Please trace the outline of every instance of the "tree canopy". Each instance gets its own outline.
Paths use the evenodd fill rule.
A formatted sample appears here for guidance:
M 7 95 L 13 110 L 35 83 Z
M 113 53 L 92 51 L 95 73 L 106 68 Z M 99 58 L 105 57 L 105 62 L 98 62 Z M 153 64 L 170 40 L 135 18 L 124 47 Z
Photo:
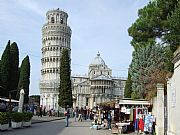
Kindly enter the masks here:
M 9 97 L 9 93 L 11 90 L 11 97 L 18 100 L 19 96 L 19 92 L 22 87 L 25 91 L 25 103 L 28 103 L 29 96 L 29 92 L 30 74 L 30 65 L 29 58 L 27 55 L 23 60 L 21 66 L 21 68 L 19 68 L 19 50 L 16 42 L 10 43 L 10 40 L 9 40 L 3 53 L 1 57 L 0 64 L 0 96 L 8 98 Z
M 144 47 L 139 48 L 133 52 L 133 59 L 130 67 L 130 71 L 132 83 L 132 89 L 133 91 L 131 96 L 133 97 L 131 98 L 146 98 L 148 91 L 147 87 L 145 86 L 151 82 L 151 78 L 150 77 L 153 72 L 158 69 L 162 69 L 164 66 L 165 57 L 164 56 L 164 48 L 161 46 L 152 42 L 150 43 L 145 44 L 147 45 L 143 45 Z
M 62 55 L 60 63 L 60 80 L 59 97 L 59 102 L 58 100 L 59 106 L 64 107 L 68 106 L 67 105 L 71 107 L 73 103 L 72 100 L 72 96 L 71 79 L 71 74 L 70 61 L 69 50 L 67 49 L 63 49 L 62 54 Z
M 29 56 L 27 56 L 23 59 L 20 69 L 20 73 L 18 87 L 17 97 L 19 98 L 19 94 L 21 89 L 24 89 L 25 94 L 24 97 L 24 103 L 28 103 L 29 97 L 29 92 L 30 76 L 30 65 Z
M 130 73 L 128 73 L 128 78 L 125 85 L 124 96 L 126 98 L 131 98 L 132 88 L 132 82 Z M 129 72 L 129 71 L 128 70 L 128 72 Z
M 169 24 L 170 26 L 171 22 L 169 22 L 169 17 L 173 15 L 171 14 L 174 14 L 175 7 L 177 6 L 178 2 L 178 0 L 155 0 L 157 1 L 152 1 L 146 6 L 138 11 L 138 18 L 132 25 L 128 30 L 129 34 L 129 35 L 133 37 L 132 42 L 131 42 L 133 46 L 138 42 L 148 42 L 149 39 L 153 39 L 156 40 L 157 38 L 160 39 L 161 43 L 163 44 L 167 42 L 165 35 L 168 34 L 170 29 Z
M 5 49 L 2 55 L 1 60 L 1 70 L 0 68 L 1 73 L 0 80 L 1 84 L 1 88 L 0 91 L 1 89 L 0 95 L 4 97 L 8 97 L 9 96 L 10 84 L 10 72 L 11 68 L 9 67 L 11 67 L 10 54 L 10 40 L 9 40 Z
M 153 93 L 155 93 L 154 88 L 155 88 L 154 83 L 161 82 L 165 83 L 166 76 L 169 72 L 173 72 L 173 65 L 171 61 L 173 56 L 173 53 L 179 45 L 180 41 L 179 35 L 180 25 L 179 21 L 180 17 L 180 6 L 178 0 L 153 0 L 155 1 L 150 1 L 147 5 L 138 11 L 138 18 L 132 25 L 128 30 L 129 35 L 132 37 L 131 43 L 134 48 L 132 62 L 130 67 L 130 71 L 132 83 L 132 90 L 133 92 L 131 96 L 134 98 L 147 98 L 152 97 Z M 159 78 L 159 81 L 154 78 Z
M 19 50 L 17 44 L 14 42 L 13 42 L 10 47 L 10 64 L 11 62 L 10 67 L 11 65 L 10 70 L 11 68 L 10 73 L 10 77 L 11 75 L 10 80 L 10 90 L 17 90 L 19 78 L 19 70 L 18 72 L 19 68 Z M 11 95 L 13 99 L 16 99 L 17 92 L 13 92 Z

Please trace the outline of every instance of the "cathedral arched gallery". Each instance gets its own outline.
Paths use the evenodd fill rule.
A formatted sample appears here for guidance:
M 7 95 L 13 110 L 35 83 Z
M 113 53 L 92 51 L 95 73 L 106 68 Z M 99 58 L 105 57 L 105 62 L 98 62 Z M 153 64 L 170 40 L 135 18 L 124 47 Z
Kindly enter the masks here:
M 83 107 L 92 108 L 98 104 L 109 101 L 121 98 L 123 98 L 124 94 L 124 89 L 126 80 L 125 78 L 117 77 L 112 77 L 112 69 L 111 69 L 106 65 L 104 61 L 101 57 L 99 52 L 98 51 L 97 55 L 90 64 L 89 66 L 89 70 L 87 75 L 76 75 L 72 76 L 72 84 L 73 90 L 72 88 L 73 100 L 73 106 L 76 107 Z

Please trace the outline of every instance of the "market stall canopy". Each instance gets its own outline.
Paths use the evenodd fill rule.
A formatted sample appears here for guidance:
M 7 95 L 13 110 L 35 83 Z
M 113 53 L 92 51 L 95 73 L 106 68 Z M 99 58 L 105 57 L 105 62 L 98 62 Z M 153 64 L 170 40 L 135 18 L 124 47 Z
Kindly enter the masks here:
M 105 102 L 98 104 L 101 106 L 109 106 L 114 107 L 114 106 L 116 102 L 117 101 L 107 101 L 109 102 Z
M 119 100 L 119 104 L 122 105 L 151 105 L 151 102 L 146 100 Z
M 4 100 L 3 101 L 9 102 L 9 99 L 4 98 L 0 98 L 0 100 Z M 18 103 L 20 101 L 12 99 L 11 98 L 11 102 Z

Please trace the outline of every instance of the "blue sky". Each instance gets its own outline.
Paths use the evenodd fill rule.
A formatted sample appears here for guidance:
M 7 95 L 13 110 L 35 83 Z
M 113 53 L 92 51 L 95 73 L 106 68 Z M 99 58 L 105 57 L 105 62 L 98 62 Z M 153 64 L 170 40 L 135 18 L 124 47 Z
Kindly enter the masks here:
M 68 23 L 72 29 L 71 46 L 72 51 L 71 54 L 72 63 L 71 61 L 72 74 L 87 74 L 89 65 L 99 51 L 106 64 L 113 70 L 113 76 L 127 77 L 128 67 L 131 61 L 131 57 L 133 49 L 130 44 L 131 39 L 128 35 L 127 30 L 137 18 L 138 9 L 144 7 L 150 0 L 1 0 L 0 3 L 0 52 L 1 55 L 9 39 L 13 42 L 17 42 L 19 48 L 20 54 L 20 63 L 26 55 L 30 55 L 31 72 L 30 95 L 39 94 L 39 85 L 41 65 L 40 61 L 41 57 L 41 29 L 46 19 L 45 15 L 48 10 L 53 9 L 59 8 L 64 10 L 69 14 Z

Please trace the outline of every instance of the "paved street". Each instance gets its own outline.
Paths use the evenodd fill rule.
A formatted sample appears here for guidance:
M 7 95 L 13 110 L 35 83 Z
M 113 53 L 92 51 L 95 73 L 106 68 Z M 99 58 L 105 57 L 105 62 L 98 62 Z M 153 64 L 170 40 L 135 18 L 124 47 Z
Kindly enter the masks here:
M 56 117 L 42 116 L 44 117 L 33 116 L 32 120 L 32 124 L 37 123 L 47 122 L 51 121 L 60 120 L 64 119 L 64 117 Z
M 70 126 L 69 127 L 65 127 L 65 121 L 63 120 L 58 120 L 47 122 L 32 124 L 32 126 L 27 128 L 17 129 L 13 129 L 8 131 L 0 132 L 0 135 L 111 135 L 111 131 L 107 130 L 98 130 L 90 129 L 90 123 L 89 121 L 81 122 L 73 122 L 71 118 L 70 122 Z M 131 135 L 133 135 L 132 133 Z

